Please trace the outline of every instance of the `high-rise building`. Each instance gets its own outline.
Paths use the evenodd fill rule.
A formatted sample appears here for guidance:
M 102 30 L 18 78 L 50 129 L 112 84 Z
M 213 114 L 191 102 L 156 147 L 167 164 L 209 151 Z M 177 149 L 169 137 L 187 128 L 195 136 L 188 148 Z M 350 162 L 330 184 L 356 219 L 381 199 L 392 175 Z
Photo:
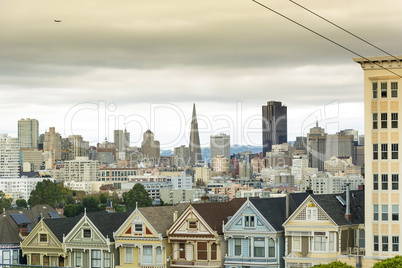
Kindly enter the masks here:
M 229 159 L 226 158 L 221 155 L 219 155 L 212 159 L 211 160 L 211 164 L 214 172 L 228 172 L 229 170 Z
M 399 111 L 402 111 L 402 96 L 399 90 L 402 72 L 400 61 L 391 56 L 354 58 L 355 62 L 359 63 L 364 71 L 364 117 L 365 126 L 364 131 L 365 141 L 365 246 L 366 258 L 377 259 L 383 259 L 402 254 L 401 238 L 402 228 L 401 219 L 402 197 L 400 193 L 401 187 L 399 175 L 402 170 L 402 162 L 399 156 L 399 143 L 402 139 L 402 133 L 399 127 Z
M 221 155 L 227 159 L 230 160 L 230 136 L 222 133 L 222 134 L 217 135 L 213 136 L 210 136 L 210 158 L 211 160 L 219 155 Z
M 18 138 L 21 150 L 22 149 L 26 148 L 31 149 L 37 149 L 38 147 L 39 135 L 39 125 L 38 120 L 34 119 L 26 118 L 28 119 L 22 119 L 18 121 Z
M 6 134 L 0 134 L 0 178 L 8 178 L 15 179 L 19 178 L 19 139 L 10 137 Z
M 190 149 L 190 163 L 193 164 L 199 163 L 202 159 L 200 143 L 198 128 L 198 124 L 196 115 L 196 111 L 195 104 L 193 104 L 193 111 L 191 124 L 190 139 L 189 147 Z
M 116 146 L 116 151 L 122 151 L 126 148 L 130 147 L 130 134 L 125 128 L 124 132 L 123 130 L 114 130 L 114 142 Z
M 57 132 L 55 131 L 55 127 L 49 127 L 49 132 L 45 132 L 44 136 L 43 149 L 44 151 L 48 151 L 53 153 L 54 161 L 58 161 L 62 160 L 61 138 L 61 135 Z
M 263 155 L 265 158 L 266 153 L 272 151 L 272 145 L 278 144 L 287 143 L 287 107 L 280 102 L 273 101 L 269 101 L 266 106 L 262 106 L 262 135 Z
M 184 145 L 182 145 L 182 146 L 174 148 L 174 158 L 175 166 L 178 167 L 185 167 L 189 164 L 188 163 L 190 156 L 190 152 L 189 147 L 187 147 Z
M 159 160 L 160 154 L 160 142 L 156 140 L 154 140 L 154 135 L 152 131 L 148 130 L 143 134 L 143 140 L 141 146 L 141 152 L 147 157 Z
M 61 153 L 62 160 L 66 161 L 67 160 L 73 160 L 77 157 L 81 157 L 88 156 L 89 154 L 89 143 L 88 141 L 84 141 L 82 136 L 80 135 L 71 135 L 67 137 L 69 138 L 62 138 L 61 140 L 61 144 L 62 150 L 61 148 L 62 155 Z

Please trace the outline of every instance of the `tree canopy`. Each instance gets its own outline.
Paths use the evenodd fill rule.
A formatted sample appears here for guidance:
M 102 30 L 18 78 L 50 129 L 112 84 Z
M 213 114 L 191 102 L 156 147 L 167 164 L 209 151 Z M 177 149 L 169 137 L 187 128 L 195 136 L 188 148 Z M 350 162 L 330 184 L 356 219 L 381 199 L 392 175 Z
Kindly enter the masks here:
M 28 204 L 27 203 L 25 199 L 18 199 L 17 201 L 16 199 L 16 204 L 18 208 L 26 208 Z
M 56 204 L 62 201 L 62 195 L 61 191 L 62 189 L 55 183 L 50 180 L 44 180 L 40 182 L 37 183 L 35 188 L 31 193 L 28 203 L 31 207 L 36 205 L 39 204 L 48 204 L 54 207 L 56 206 Z
M 123 196 L 124 202 L 127 208 L 134 208 L 136 207 L 136 203 L 138 203 L 138 207 L 148 207 L 152 205 L 152 199 L 142 184 L 138 183 L 136 183 L 132 189 Z
M 335 261 L 337 262 L 332 262 L 328 264 L 320 264 L 312 266 L 312 267 L 319 268 L 353 268 L 353 266 L 348 265 L 345 263 L 339 262 L 341 261 Z
M 3 208 L 8 209 L 12 208 L 11 207 L 12 200 L 11 198 L 9 199 L 5 198 L 5 194 L 1 191 L 0 192 L 0 213 L 2 213 L 3 209 Z
M 374 268 L 391 268 L 402 267 L 402 256 L 399 255 L 392 258 L 388 258 L 380 262 L 376 263 L 373 267 Z

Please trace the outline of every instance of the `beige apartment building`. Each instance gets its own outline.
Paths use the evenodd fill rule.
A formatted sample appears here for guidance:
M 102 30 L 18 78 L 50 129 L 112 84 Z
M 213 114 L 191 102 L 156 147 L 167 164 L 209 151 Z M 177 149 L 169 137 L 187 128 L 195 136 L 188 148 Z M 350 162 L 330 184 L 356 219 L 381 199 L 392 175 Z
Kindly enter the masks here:
M 364 71 L 365 137 L 365 246 L 366 256 L 363 263 L 363 267 L 371 267 L 375 261 L 402 254 L 402 249 L 400 245 L 402 228 L 400 213 L 402 198 L 400 193 L 399 174 L 402 169 L 399 153 L 399 143 L 402 138 L 399 128 L 399 112 L 402 108 L 401 95 L 399 90 L 402 73 L 401 62 L 390 56 L 354 58 L 355 62 L 359 63 Z
M 38 148 L 39 132 L 39 125 L 38 120 L 29 118 L 25 119 L 23 118 L 18 121 L 18 137 L 20 148 Z

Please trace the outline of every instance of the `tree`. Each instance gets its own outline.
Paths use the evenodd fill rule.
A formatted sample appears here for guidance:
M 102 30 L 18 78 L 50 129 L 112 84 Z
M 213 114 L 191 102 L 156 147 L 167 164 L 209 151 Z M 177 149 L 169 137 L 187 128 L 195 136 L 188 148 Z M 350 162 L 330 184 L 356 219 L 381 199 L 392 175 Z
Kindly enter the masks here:
M 111 195 L 110 200 L 111 201 L 113 206 L 116 207 L 124 202 L 122 200 L 115 191 L 114 193 L 113 191 L 112 197 Z
M 27 203 L 25 199 L 18 199 L 17 201 L 16 199 L 16 204 L 18 207 L 19 208 L 26 208 L 28 204 Z
M 132 189 L 127 193 L 123 196 L 124 202 L 127 208 L 134 208 L 136 207 L 136 203 L 138 203 L 138 207 L 148 207 L 152 205 L 152 198 L 150 198 L 148 193 L 142 184 L 138 183 L 136 183 Z
M 374 268 L 391 268 L 402 267 L 402 256 L 399 255 L 392 258 L 388 258 L 380 262 L 376 263 L 373 267 Z
M 312 267 L 321 268 L 353 268 L 353 266 L 348 265 L 345 263 L 339 262 L 341 261 L 335 261 L 337 262 L 332 262 L 328 264 L 321 264 L 312 266 Z
M 83 212 L 84 211 L 84 207 L 78 204 L 69 204 L 64 207 L 64 215 L 67 217 L 73 217 Z
M 88 212 L 92 212 L 101 210 L 100 206 L 99 208 L 99 203 L 96 198 L 95 196 L 89 196 L 83 199 L 83 201 L 82 206 L 87 209 L 85 210 Z
M 62 200 L 61 188 L 55 183 L 49 180 L 44 180 L 41 182 L 37 183 L 35 188 L 31 193 L 28 203 L 31 207 L 34 206 L 38 204 L 48 204 L 54 207 L 56 206 L 56 204 L 61 202 Z
M 102 204 L 106 204 L 107 202 L 108 196 L 106 194 L 102 193 L 99 195 L 99 202 Z
M 0 212 L 1 214 L 4 208 L 6 209 L 10 209 L 11 207 L 12 200 L 11 198 L 9 199 L 5 198 L 5 194 L 1 191 L 0 192 Z

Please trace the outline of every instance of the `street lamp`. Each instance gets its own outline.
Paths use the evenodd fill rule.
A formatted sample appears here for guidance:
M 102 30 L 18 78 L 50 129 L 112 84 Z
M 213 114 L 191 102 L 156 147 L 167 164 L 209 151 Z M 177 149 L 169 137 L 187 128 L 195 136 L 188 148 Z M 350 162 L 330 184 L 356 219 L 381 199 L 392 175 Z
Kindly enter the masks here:
M 170 256 L 168 257 L 167 262 L 168 266 L 167 264 L 167 268 L 170 268 L 170 263 L 172 255 L 177 251 L 184 251 L 184 249 L 183 248 L 179 248 L 179 249 L 174 250 Z

